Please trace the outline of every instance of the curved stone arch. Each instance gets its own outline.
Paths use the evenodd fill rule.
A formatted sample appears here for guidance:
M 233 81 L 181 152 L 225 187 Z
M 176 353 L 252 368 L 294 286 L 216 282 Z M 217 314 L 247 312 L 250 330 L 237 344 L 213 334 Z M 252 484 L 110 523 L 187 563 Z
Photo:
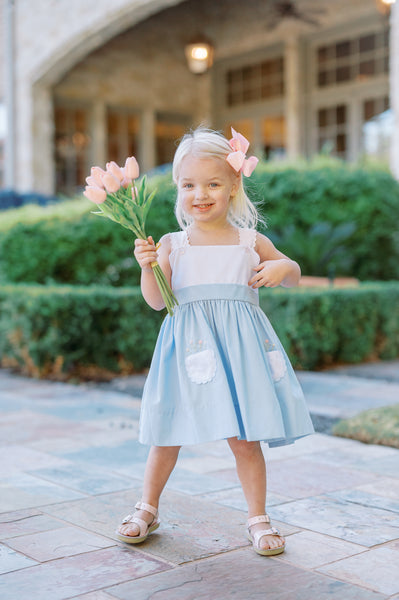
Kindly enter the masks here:
M 80 60 L 93 51 L 124 31 L 166 8 L 182 3 L 185 0 L 122 0 L 117 7 L 108 2 L 108 7 L 115 10 L 109 10 L 100 16 L 93 22 L 84 23 L 82 29 L 78 31 L 61 45 L 53 50 L 30 75 L 33 84 L 40 83 L 47 85 L 53 85 L 70 69 Z
M 53 117 L 52 87 L 80 60 L 122 32 L 169 7 L 182 3 L 185 0 L 121 0 L 112 2 L 99 0 L 91 0 L 91 5 L 85 4 L 85 17 L 80 20 L 73 13 L 75 0 L 63 0 L 46 16 L 46 5 L 39 7 L 31 27 L 40 29 L 43 34 L 40 38 L 36 37 L 31 47 L 24 47 L 23 40 L 31 31 L 18 30 L 17 41 L 17 50 L 22 58 L 17 65 L 16 76 L 16 111 L 18 116 L 15 134 L 15 154 L 19 175 L 14 185 L 22 191 L 37 191 L 50 194 L 54 192 L 53 135 L 54 122 Z M 46 35 L 46 27 L 55 28 L 60 21 L 59 35 L 51 44 Z M 66 6 L 70 9 L 65 14 Z M 18 13 L 16 19 L 18 27 Z

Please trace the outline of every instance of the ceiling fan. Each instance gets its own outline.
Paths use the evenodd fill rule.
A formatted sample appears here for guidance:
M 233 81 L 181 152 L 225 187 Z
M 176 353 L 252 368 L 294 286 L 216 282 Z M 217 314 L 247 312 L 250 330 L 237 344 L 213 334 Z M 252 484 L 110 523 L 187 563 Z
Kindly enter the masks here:
M 271 4 L 270 19 L 267 25 L 267 29 L 274 29 L 283 19 L 292 19 L 306 23 L 317 27 L 320 23 L 319 18 L 326 13 L 326 9 L 314 6 L 312 7 L 305 7 L 301 8 L 297 6 L 298 3 L 293 0 L 272 0 Z

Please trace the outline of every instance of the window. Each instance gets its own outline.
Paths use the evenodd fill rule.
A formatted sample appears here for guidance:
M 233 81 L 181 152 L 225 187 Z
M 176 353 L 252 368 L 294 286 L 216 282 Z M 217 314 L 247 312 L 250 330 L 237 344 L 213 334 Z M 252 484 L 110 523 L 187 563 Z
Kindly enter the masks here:
M 128 156 L 137 156 L 138 152 L 138 135 L 140 123 L 138 114 L 130 109 L 122 107 L 110 107 L 107 111 L 107 160 L 114 161 L 123 166 Z
M 264 157 L 266 160 L 273 159 L 280 159 L 286 157 L 286 135 L 285 118 L 282 116 L 275 116 L 273 117 L 267 117 L 262 120 L 262 129 L 263 147 Z
M 389 100 L 387 96 L 367 99 L 363 103 L 362 149 L 365 155 L 385 160 L 389 159 L 389 152 L 393 127 L 393 116 L 392 112 L 389 108 Z
M 57 105 L 55 107 L 55 151 L 56 173 L 56 191 L 68 194 L 73 194 L 80 190 L 80 187 L 84 185 L 87 174 L 90 167 L 89 162 L 89 150 L 90 146 L 89 125 L 89 112 L 86 107 Z
M 260 63 L 245 66 L 228 70 L 226 74 L 226 87 L 227 93 L 226 102 L 227 106 L 232 106 L 283 96 L 284 92 L 284 63 L 283 56 L 271 59 L 265 60 Z
M 168 113 L 158 113 L 156 117 L 156 129 L 155 133 L 156 137 L 156 165 L 162 165 L 172 162 L 177 147 L 178 141 L 187 131 L 189 129 L 191 121 L 191 117 L 185 115 L 181 115 Z
M 357 80 L 359 81 L 389 72 L 389 41 L 388 28 L 373 33 L 350 39 L 339 41 L 332 44 L 320 46 L 316 49 L 317 79 L 317 84 L 320 88 Z
M 317 114 L 318 136 L 318 152 L 330 152 L 334 155 L 344 159 L 346 158 L 347 148 L 347 138 L 348 134 L 347 129 L 347 108 L 345 104 L 341 104 L 333 107 L 320 108 Z

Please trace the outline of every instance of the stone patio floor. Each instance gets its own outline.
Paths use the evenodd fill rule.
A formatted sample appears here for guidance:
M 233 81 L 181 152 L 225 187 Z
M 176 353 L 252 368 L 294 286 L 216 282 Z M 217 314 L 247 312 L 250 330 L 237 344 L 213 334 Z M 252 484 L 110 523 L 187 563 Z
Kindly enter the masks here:
M 287 539 L 286 552 L 278 557 L 260 557 L 254 553 L 245 537 L 245 503 L 226 441 L 184 448 L 161 501 L 161 527 L 141 546 L 129 546 L 115 540 L 114 530 L 140 496 L 147 449 L 137 442 L 141 378 L 117 379 L 109 386 L 75 385 L 28 379 L 0 369 L 0 600 L 64 600 L 74 598 L 89 600 L 249 600 L 256 599 L 281 600 L 399 600 L 399 449 L 367 445 L 321 433 L 299 440 L 295 445 L 271 450 L 264 448 L 268 467 L 268 512 Z M 392 363 L 385 368 L 371 366 L 352 372 L 345 370 L 299 374 L 313 417 L 329 420 L 354 414 L 364 408 L 399 403 L 399 363 Z

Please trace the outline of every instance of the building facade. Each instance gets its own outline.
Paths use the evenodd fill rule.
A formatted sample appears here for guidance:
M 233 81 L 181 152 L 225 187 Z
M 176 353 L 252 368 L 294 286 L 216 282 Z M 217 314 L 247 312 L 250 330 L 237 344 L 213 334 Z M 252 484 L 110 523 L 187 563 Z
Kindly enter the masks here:
M 245 4 L 238 0 L 112 0 L 0 0 L 0 32 L 4 42 L 0 51 L 0 64 L 4 66 L 0 80 L 0 186 L 25 191 L 75 193 L 80 189 L 92 163 L 103 166 L 108 159 L 122 162 L 127 155 L 136 155 L 144 171 L 171 161 L 178 138 L 191 126 L 203 123 L 229 133 L 232 124 L 251 140 L 253 153 L 265 158 L 296 158 L 326 151 L 351 162 L 365 155 L 388 160 L 395 176 L 399 178 L 399 3 L 393 2 L 389 12 L 383 0 L 246 0 Z M 214 63 L 203 75 L 191 73 L 184 54 L 187 44 L 204 37 L 213 45 Z

